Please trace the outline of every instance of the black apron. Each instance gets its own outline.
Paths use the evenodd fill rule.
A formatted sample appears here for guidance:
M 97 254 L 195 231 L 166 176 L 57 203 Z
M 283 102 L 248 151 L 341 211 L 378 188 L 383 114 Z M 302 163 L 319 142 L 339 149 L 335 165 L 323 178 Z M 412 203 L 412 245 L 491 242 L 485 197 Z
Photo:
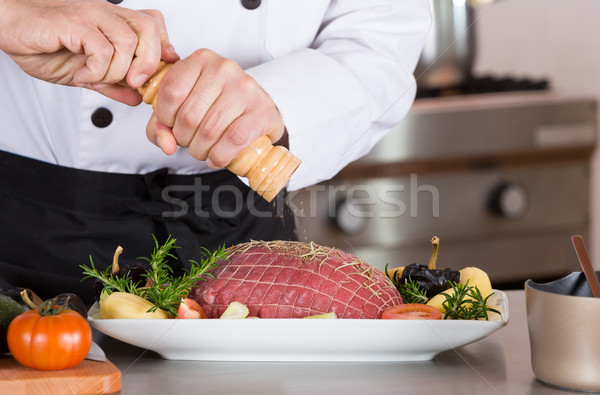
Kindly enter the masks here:
M 119 260 L 121 264 L 134 263 L 138 257 L 149 257 L 154 247 L 153 234 L 161 244 L 171 234 L 180 248 L 173 251 L 179 259 L 172 264 L 176 272 L 188 267 L 189 259 L 200 261 L 202 246 L 212 251 L 222 245 L 228 246 L 251 240 L 296 240 L 293 212 L 284 203 L 285 193 L 281 193 L 272 203 L 268 203 L 227 170 L 197 175 L 169 175 L 165 169 L 142 175 L 102 173 L 59 166 L 0 151 L 0 276 L 14 286 L 30 288 L 44 299 L 65 292 L 77 293 L 88 303 L 92 302 L 91 280 L 81 281 L 83 276 L 79 265 L 90 265 L 90 255 L 97 267 L 103 269 L 112 264 L 112 257 L 117 246 L 121 245 L 124 251 Z

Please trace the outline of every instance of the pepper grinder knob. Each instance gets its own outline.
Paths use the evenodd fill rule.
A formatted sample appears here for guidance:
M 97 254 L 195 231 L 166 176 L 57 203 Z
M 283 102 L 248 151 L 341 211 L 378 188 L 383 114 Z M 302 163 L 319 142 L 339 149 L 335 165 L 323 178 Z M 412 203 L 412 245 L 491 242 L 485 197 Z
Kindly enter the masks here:
M 299 159 L 282 146 L 273 146 L 268 136 L 261 136 L 242 151 L 227 165 L 227 169 L 237 175 L 248 178 L 250 187 L 270 203 L 284 186 L 301 163 Z M 144 103 L 149 104 L 155 109 L 159 85 L 171 65 L 161 61 L 157 70 L 138 90 L 142 96 Z

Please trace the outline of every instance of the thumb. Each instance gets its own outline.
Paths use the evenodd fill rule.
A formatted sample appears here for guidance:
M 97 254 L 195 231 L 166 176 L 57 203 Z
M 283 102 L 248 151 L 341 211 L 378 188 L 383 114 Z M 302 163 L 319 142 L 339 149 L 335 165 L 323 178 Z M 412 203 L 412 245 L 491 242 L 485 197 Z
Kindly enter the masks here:
M 175 153 L 177 149 L 177 143 L 172 131 L 170 128 L 160 123 L 156 116 L 154 112 L 147 125 L 146 129 L 146 133 L 148 140 L 157 146 L 167 155 L 171 155 Z

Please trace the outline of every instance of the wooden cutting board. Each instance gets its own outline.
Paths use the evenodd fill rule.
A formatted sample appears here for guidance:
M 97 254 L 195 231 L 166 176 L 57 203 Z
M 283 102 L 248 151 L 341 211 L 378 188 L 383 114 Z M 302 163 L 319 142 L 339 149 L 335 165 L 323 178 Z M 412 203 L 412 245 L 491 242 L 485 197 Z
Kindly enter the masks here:
M 39 394 L 43 395 L 58 394 L 111 394 L 121 390 L 121 371 L 109 361 L 102 362 L 85 360 L 73 368 L 57 371 L 44 371 L 32 369 L 22 365 L 9 355 L 0 356 L 0 394 L 22 395 Z

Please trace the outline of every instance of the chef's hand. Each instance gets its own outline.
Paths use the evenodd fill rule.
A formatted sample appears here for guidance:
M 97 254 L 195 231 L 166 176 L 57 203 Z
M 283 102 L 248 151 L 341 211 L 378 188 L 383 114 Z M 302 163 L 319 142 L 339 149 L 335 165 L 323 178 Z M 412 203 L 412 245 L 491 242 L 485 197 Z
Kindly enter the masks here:
M 67 1 L 45 0 L 0 0 L 0 49 L 9 55 L 24 71 L 32 76 L 52 83 L 89 88 L 127 104 L 136 105 L 141 102 L 141 96 L 133 89 L 115 84 L 126 77 L 128 85 L 135 88 L 141 86 L 157 67 L 161 57 L 169 62 L 177 61 L 178 57 L 168 38 L 162 13 L 154 10 L 136 11 L 116 6 L 104 0 L 75 0 Z
M 269 95 L 260 87 L 256 81 L 242 70 L 238 64 L 207 49 L 199 49 L 188 57 L 174 64 L 164 77 L 159 87 L 155 111 L 147 127 L 147 138 L 161 148 L 167 155 L 173 154 L 178 146 L 188 147 L 190 154 L 197 159 L 206 160 L 208 165 L 214 168 L 223 168 L 240 152 L 260 136 L 268 135 L 273 143 L 278 141 L 284 134 L 284 123 L 278 110 Z

